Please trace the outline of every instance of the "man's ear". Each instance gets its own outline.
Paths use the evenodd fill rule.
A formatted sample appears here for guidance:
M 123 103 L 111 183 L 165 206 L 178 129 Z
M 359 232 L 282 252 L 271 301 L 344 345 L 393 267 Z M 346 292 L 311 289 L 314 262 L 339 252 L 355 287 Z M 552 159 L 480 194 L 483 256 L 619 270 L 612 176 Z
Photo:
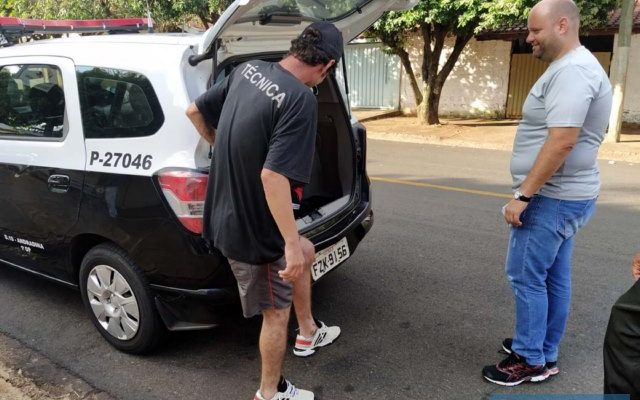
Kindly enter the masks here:
M 322 72 L 323 74 L 327 74 L 330 69 L 336 64 L 336 61 L 332 59 L 323 67 Z
M 561 17 L 558 22 L 559 33 L 563 34 L 567 33 L 569 30 L 569 21 L 567 17 Z

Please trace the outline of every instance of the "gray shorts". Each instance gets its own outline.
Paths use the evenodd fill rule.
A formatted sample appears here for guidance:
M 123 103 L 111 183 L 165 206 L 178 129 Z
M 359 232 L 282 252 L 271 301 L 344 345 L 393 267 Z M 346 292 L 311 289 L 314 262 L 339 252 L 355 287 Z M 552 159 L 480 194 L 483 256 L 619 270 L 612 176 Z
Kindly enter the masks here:
M 237 281 L 244 315 L 247 319 L 262 313 L 261 312 L 266 309 L 283 309 L 291 306 L 292 302 L 293 290 L 292 284 L 281 279 L 277 272 L 285 269 L 286 265 L 285 257 L 282 258 L 272 263 L 257 265 L 244 263 L 236 260 L 228 259 L 229 263 Z

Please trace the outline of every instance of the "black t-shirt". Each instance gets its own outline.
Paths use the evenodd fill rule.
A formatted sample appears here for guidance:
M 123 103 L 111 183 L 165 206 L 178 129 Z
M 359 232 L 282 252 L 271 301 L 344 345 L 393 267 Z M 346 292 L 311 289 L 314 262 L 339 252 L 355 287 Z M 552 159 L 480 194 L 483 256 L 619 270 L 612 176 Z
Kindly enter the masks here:
M 264 167 L 285 176 L 293 183 L 309 183 L 314 153 L 317 121 L 317 101 L 310 89 L 278 64 L 261 61 L 251 61 L 240 65 L 224 80 L 210 89 L 196 100 L 196 105 L 207 121 L 214 126 L 217 130 L 204 213 L 204 236 L 227 257 L 244 263 L 261 264 L 275 261 L 284 255 L 284 241 L 268 207 L 261 179 L 261 172 Z

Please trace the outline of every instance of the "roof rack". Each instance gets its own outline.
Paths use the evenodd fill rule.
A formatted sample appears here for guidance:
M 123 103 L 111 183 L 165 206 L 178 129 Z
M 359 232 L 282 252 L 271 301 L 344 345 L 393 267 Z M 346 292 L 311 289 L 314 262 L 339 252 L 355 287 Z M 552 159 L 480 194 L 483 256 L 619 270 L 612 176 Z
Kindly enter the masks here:
M 105 32 L 109 33 L 134 32 L 138 32 L 142 30 L 147 30 L 152 31 L 153 27 L 153 21 L 150 17 L 140 18 L 103 19 L 83 20 L 49 20 L 25 19 L 10 17 L 0 17 L 0 46 L 6 46 L 18 43 L 21 37 L 27 37 L 34 34 L 88 33 L 96 33 Z

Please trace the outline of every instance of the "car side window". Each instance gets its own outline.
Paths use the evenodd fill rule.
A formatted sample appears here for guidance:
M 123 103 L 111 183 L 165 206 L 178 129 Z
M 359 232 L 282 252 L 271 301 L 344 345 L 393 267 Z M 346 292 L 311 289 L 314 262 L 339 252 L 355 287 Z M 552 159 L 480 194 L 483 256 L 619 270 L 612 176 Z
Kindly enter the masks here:
M 65 98 L 61 70 L 55 65 L 18 64 L 0 66 L 0 137 L 17 138 L 62 138 L 64 134 Z
M 149 80 L 141 74 L 135 72 L 123 70 L 80 66 L 76 68 L 80 98 L 83 126 L 85 138 L 125 138 L 149 136 L 155 134 L 160 128 L 164 122 L 164 116 L 156 94 Z

